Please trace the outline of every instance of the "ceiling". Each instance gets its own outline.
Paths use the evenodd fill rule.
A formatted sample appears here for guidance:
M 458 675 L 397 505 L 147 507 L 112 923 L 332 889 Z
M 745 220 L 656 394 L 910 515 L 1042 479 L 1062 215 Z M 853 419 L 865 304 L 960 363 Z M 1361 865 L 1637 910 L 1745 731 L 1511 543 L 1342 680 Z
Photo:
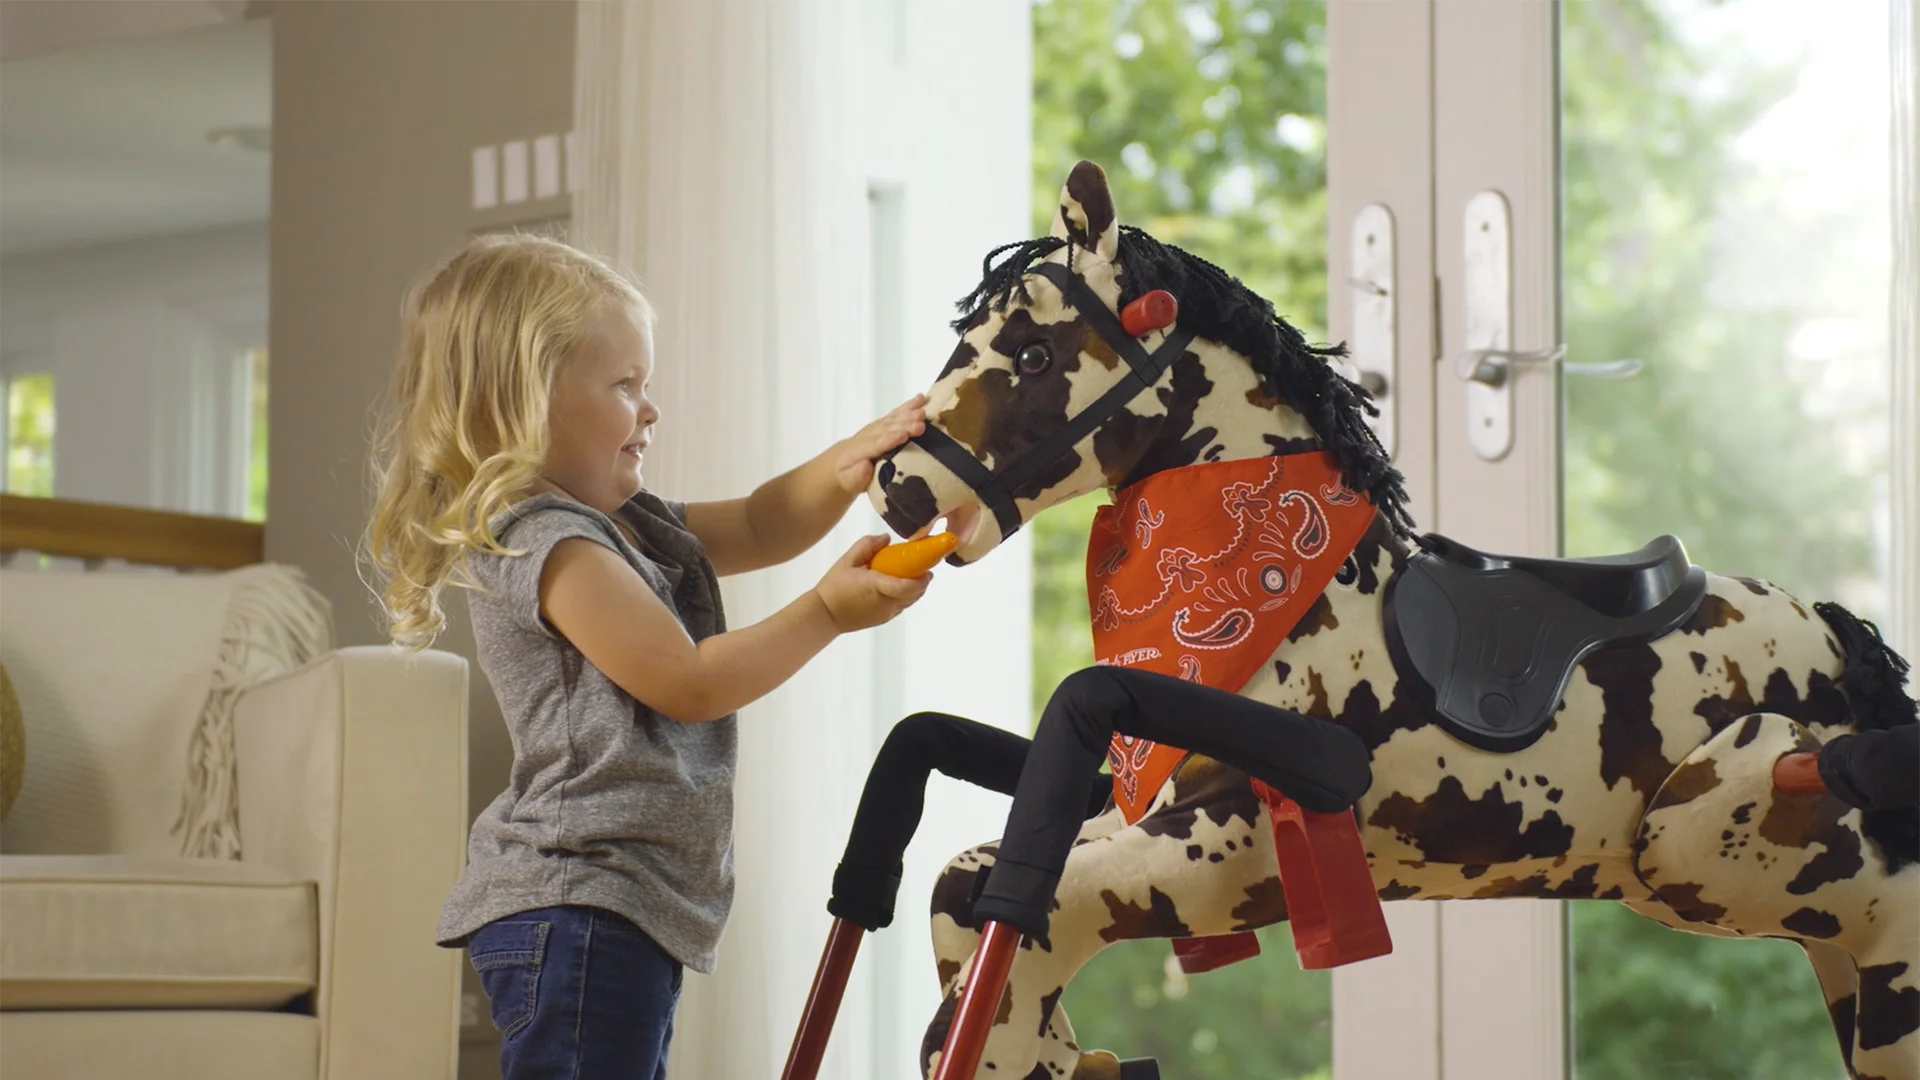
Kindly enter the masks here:
M 209 132 L 240 126 L 267 126 L 271 120 L 271 44 L 269 19 L 244 19 L 244 7 L 225 3 L 24 3 L 6 0 L 0 9 L 0 184 L 0 255 L 11 256 L 266 220 L 269 200 L 269 154 L 209 144 Z

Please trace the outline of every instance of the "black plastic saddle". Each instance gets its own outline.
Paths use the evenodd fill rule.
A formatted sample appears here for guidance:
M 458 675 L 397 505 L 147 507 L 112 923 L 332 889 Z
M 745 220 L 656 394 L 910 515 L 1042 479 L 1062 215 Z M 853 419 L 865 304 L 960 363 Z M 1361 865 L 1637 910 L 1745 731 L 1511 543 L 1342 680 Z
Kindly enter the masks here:
M 1645 643 L 1672 631 L 1692 615 L 1705 593 L 1705 572 L 1691 564 L 1679 539 L 1668 534 L 1629 554 L 1576 559 L 1525 558 L 1485 553 L 1431 533 L 1386 588 L 1384 617 L 1387 645 L 1404 687 L 1430 707 L 1442 726 L 1466 743 L 1490 751 L 1513 752 L 1529 746 L 1543 734 L 1577 663 L 1594 650 Z

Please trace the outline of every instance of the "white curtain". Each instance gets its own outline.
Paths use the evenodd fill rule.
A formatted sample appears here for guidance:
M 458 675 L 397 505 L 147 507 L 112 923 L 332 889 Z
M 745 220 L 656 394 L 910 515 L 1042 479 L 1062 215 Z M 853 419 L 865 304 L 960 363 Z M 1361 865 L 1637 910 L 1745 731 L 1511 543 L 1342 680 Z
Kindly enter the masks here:
M 1891 0 L 1893 208 L 1894 272 L 1892 294 L 1891 439 L 1893 624 L 1890 640 L 1910 658 L 1920 654 L 1920 1 Z
M 872 415 L 866 185 L 858 135 L 858 29 L 850 0 L 582 0 L 578 36 L 577 138 L 585 179 L 576 196 L 574 238 L 635 267 L 657 312 L 655 396 L 664 413 L 648 461 L 648 484 L 666 496 L 691 500 L 735 497 L 847 435 Z M 873 747 L 872 634 L 844 638 L 779 691 L 743 712 L 736 824 L 738 892 L 716 976 L 687 977 L 669 1069 L 675 1078 L 777 1076 L 829 924 L 823 903 Z M 732 626 L 756 622 L 808 589 L 871 519 L 858 511 L 827 541 L 793 564 L 726 582 L 725 597 Z M 865 1076 L 864 1002 L 849 1002 L 849 1031 L 834 1040 L 822 1076 Z

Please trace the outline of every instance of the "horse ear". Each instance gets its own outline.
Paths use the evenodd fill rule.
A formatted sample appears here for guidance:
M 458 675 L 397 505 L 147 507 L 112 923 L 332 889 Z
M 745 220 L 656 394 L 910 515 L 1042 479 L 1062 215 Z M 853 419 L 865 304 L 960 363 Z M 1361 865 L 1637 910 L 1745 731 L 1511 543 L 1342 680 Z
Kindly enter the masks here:
M 1084 159 L 1073 168 L 1063 188 L 1051 234 L 1110 261 L 1116 257 L 1119 234 L 1118 223 L 1106 175 L 1098 165 Z

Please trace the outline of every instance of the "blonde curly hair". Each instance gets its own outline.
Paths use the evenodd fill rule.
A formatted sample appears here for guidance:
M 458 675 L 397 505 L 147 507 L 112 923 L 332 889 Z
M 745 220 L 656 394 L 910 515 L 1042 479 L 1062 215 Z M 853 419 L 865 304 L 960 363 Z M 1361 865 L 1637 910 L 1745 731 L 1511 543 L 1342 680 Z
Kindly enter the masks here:
M 634 281 L 604 262 L 559 241 L 518 235 L 482 237 L 471 242 L 411 287 L 403 307 L 400 350 L 370 457 L 375 502 L 361 546 L 362 566 L 371 566 L 392 642 L 413 649 L 428 647 L 447 623 L 439 597 L 443 586 L 475 587 L 466 563 L 472 551 L 509 554 L 487 527 L 491 518 L 532 492 L 548 448 L 548 402 L 555 374 L 609 305 L 632 304 L 647 321 L 652 311 Z

